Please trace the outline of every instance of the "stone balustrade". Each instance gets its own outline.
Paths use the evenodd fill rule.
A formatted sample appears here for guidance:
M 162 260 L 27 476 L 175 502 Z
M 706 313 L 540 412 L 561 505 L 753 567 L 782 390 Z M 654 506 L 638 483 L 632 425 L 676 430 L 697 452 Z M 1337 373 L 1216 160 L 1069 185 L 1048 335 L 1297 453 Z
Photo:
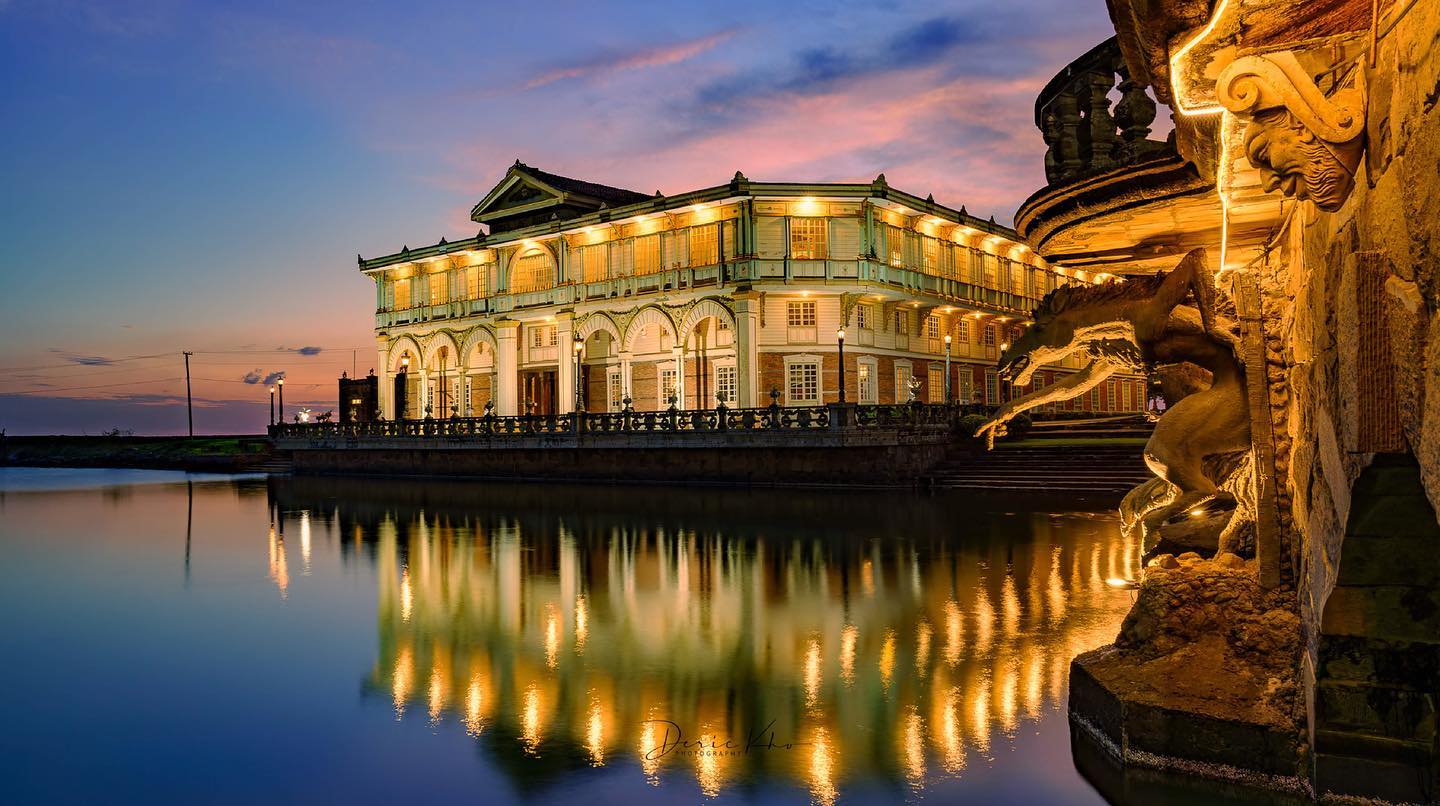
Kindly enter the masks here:
M 1050 186 L 1063 185 L 1087 176 L 1145 161 L 1150 156 L 1174 151 L 1169 142 L 1147 139 L 1156 116 L 1156 103 L 1147 92 L 1147 87 L 1130 77 L 1116 39 L 1111 37 L 1070 63 L 1048 83 L 1036 100 L 1035 123 L 1048 147 L 1045 157 L 1046 178 Z M 1112 106 L 1111 91 L 1118 91 L 1120 98 Z

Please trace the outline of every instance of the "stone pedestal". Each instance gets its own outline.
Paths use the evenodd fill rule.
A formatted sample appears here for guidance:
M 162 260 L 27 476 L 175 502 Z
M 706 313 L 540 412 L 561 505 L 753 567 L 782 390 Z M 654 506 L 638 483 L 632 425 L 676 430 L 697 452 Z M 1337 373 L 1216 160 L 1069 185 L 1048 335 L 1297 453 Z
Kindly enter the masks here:
M 1069 705 L 1072 723 L 1111 751 L 1122 764 L 1157 769 L 1170 769 L 1275 788 L 1298 790 L 1306 776 L 1303 715 L 1296 684 L 1300 655 L 1298 616 L 1293 611 L 1293 592 L 1261 590 L 1254 573 L 1254 561 L 1244 564 L 1231 554 L 1210 562 L 1188 554 L 1170 569 L 1152 565 L 1115 644 L 1079 656 L 1071 664 Z

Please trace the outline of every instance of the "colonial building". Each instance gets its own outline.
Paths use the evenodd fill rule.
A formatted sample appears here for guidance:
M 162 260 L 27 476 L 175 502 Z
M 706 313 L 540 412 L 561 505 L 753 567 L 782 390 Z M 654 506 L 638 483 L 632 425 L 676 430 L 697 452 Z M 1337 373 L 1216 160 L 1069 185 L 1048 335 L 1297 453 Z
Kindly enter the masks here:
M 684 408 L 822 404 L 839 401 L 842 376 L 848 402 L 998 402 L 1008 393 L 993 371 L 998 352 L 1015 337 L 1042 296 L 1061 284 L 1105 278 L 1047 265 L 1010 229 L 892 188 L 882 175 L 869 184 L 754 183 L 739 173 L 727 184 L 670 196 L 650 195 L 552 174 L 516 162 L 471 213 L 486 228 L 475 236 L 359 261 L 361 270 L 375 280 L 381 409 L 385 418 L 479 416 L 490 406 L 497 415 L 603 410 Z M 1077 410 L 1134 411 L 1143 407 L 1143 380 L 1117 379 L 1065 407 Z M 1077 367 L 1064 364 L 1036 374 L 1034 383 L 1044 384 Z

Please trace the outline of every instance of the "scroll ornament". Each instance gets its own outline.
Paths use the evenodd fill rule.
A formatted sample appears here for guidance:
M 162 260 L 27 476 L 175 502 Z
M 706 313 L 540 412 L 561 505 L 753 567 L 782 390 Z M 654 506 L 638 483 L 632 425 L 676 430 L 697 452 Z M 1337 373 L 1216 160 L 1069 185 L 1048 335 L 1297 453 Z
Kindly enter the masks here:
M 1365 112 L 1363 73 L 1357 73 L 1357 86 L 1344 87 L 1326 96 L 1290 51 L 1239 57 L 1222 72 L 1215 90 L 1220 104 L 1247 123 L 1242 142 L 1250 164 L 1262 172 L 1265 191 L 1281 190 L 1286 196 L 1311 201 L 1320 209 L 1333 212 L 1341 207 L 1353 189 L 1356 171 L 1364 150 Z

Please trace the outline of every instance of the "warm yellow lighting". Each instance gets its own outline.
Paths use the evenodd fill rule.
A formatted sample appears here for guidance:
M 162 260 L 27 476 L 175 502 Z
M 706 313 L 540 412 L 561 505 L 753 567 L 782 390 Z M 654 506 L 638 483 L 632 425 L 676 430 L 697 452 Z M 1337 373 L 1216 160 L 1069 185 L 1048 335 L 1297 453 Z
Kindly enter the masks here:
M 473 737 L 479 736 L 483 729 L 482 716 L 482 710 L 484 703 L 484 698 L 480 674 L 477 672 L 472 678 L 469 684 L 466 695 L 465 718 L 466 732 Z
M 277 383 L 279 386 L 283 386 L 285 381 L 283 377 L 279 379 L 278 378 Z M 403 360 L 407 363 L 408 363 L 408 357 Z
M 827 806 L 831 806 L 836 800 L 838 793 L 834 780 L 836 759 L 831 748 L 827 731 L 822 727 L 817 727 L 811 740 L 810 789 L 813 800 Z
M 398 720 L 403 714 L 405 705 L 413 681 L 414 669 L 413 649 L 407 645 L 402 646 L 398 655 L 392 679 L 392 701 Z
M 1227 10 L 1230 0 L 1219 0 L 1207 24 L 1172 55 L 1169 62 L 1172 97 L 1175 111 L 1184 116 L 1195 117 L 1221 114 L 1219 130 L 1220 150 L 1216 179 L 1216 190 L 1221 209 L 1221 227 L 1219 275 L 1223 275 L 1227 270 L 1229 202 L 1229 193 L 1225 186 L 1229 169 L 1228 160 L 1229 131 L 1232 117 L 1220 104 L 1191 105 L 1180 84 L 1181 63 L 1193 48 L 1212 34 L 1218 23 Z
M 521 741 L 526 752 L 532 755 L 536 755 L 541 741 L 540 696 L 536 683 L 531 683 L 524 692 L 521 716 Z
M 586 747 L 590 754 L 593 766 L 604 766 L 604 728 L 599 700 L 592 701 L 588 719 L 587 730 Z
M 837 339 L 843 342 L 846 337 L 846 333 L 843 327 L 836 330 Z
M 1132 580 L 1115 577 L 1106 578 L 1106 584 L 1111 587 L 1119 589 L 1126 589 L 1133 590 L 1138 588 L 1139 584 Z
M 1002 342 L 1000 345 L 1000 349 L 1002 352 L 1009 349 L 1009 342 Z
M 806 696 L 806 707 L 814 708 L 818 703 L 821 681 L 821 661 L 820 646 L 817 639 L 811 638 L 808 643 L 803 668 L 803 679 Z
M 438 665 L 432 668 L 428 692 L 428 714 L 432 723 L 438 722 L 443 711 L 445 700 L 445 684 L 440 667 Z
M 551 603 L 546 606 L 547 615 L 545 627 L 545 641 L 546 663 L 549 668 L 555 669 L 558 663 L 559 635 L 559 621 L 555 606 Z
M 896 638 L 893 629 L 887 629 L 882 646 L 879 662 L 879 668 L 883 687 L 888 689 L 891 683 L 895 663 L 896 647 Z
M 588 636 L 588 607 L 584 596 L 578 596 L 576 602 L 574 615 L 575 621 L 575 650 L 578 655 L 583 652 Z
M 854 683 L 854 667 L 858 637 L 858 629 L 853 625 L 846 625 L 842 631 L 841 638 L 840 663 L 840 677 L 847 687 Z
M 402 568 L 401 583 L 401 613 L 402 621 L 406 622 L 410 621 L 413 609 L 414 595 L 412 584 L 409 573 L 408 566 Z
M 944 337 L 944 342 L 948 347 L 952 342 L 952 336 L 947 333 Z

